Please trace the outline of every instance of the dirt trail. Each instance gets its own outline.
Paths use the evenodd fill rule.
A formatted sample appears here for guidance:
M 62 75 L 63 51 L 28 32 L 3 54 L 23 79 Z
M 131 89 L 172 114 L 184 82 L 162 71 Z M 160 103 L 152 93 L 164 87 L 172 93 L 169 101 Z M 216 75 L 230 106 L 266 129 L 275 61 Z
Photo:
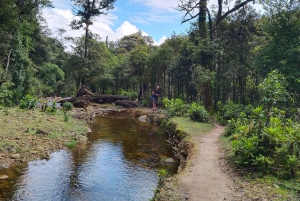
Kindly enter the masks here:
M 210 131 L 210 132 L 203 136 L 196 136 L 192 139 L 196 145 L 195 149 L 195 153 L 189 159 L 191 163 L 178 178 L 182 184 L 184 184 L 189 196 L 188 200 L 193 201 L 212 201 L 231 200 L 231 195 L 234 189 L 233 183 L 227 174 L 221 171 L 222 157 L 223 156 L 219 142 L 219 137 L 224 131 L 224 127 L 215 124 L 215 128 Z

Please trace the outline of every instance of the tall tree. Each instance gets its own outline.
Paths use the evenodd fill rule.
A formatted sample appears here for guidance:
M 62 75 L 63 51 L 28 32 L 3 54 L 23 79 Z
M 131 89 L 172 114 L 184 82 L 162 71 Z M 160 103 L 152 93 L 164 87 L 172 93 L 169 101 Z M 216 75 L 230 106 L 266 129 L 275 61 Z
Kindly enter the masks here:
M 185 14 L 182 20 L 182 23 L 190 21 L 194 19 L 198 19 L 198 28 L 200 40 L 204 41 L 203 45 L 205 46 L 210 44 L 205 42 L 209 40 L 214 42 L 218 36 L 219 27 L 221 22 L 229 15 L 234 12 L 251 2 L 255 2 L 255 0 L 247 0 L 243 1 L 239 0 L 235 1 L 235 6 L 227 11 L 228 12 L 223 12 L 223 6 L 228 4 L 231 1 L 218 0 L 218 4 L 217 9 L 216 16 L 213 18 L 210 11 L 207 6 L 207 0 L 180 0 L 180 3 L 178 5 L 178 10 L 185 12 Z M 206 109 L 211 110 L 212 108 L 212 94 L 211 81 L 209 80 L 202 84 L 202 100 Z M 212 61 L 213 57 L 211 52 L 201 52 L 199 56 L 199 60 L 198 61 L 200 66 L 207 70 L 213 71 Z M 209 39 L 207 35 L 207 18 L 208 16 Z
M 114 8 L 113 4 L 117 1 L 115 0 L 70 0 L 75 3 L 73 3 L 73 12 L 75 16 L 79 17 L 79 19 L 75 18 L 71 23 L 71 28 L 74 29 L 79 29 L 83 27 L 84 27 L 85 31 L 84 55 L 85 59 L 88 55 L 88 44 L 89 30 L 89 26 L 93 24 L 93 21 L 95 17 L 102 15 L 106 15 L 108 14 L 108 10 L 110 10 Z
M 289 85 L 287 89 L 293 93 L 300 94 L 300 53 L 300 38 L 298 37 L 300 30 L 300 1 L 282 0 L 274 0 L 266 5 L 266 15 L 259 21 L 260 41 L 256 49 L 257 57 L 257 67 L 260 73 L 265 75 L 272 70 L 276 69 L 287 78 L 287 81 Z

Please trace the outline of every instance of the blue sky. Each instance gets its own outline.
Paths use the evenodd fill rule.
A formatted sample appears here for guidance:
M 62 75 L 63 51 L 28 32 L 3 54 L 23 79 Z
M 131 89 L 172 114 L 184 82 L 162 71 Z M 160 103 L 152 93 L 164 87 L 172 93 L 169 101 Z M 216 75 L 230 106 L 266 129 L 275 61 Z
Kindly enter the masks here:
M 96 18 L 91 30 L 91 31 L 100 35 L 104 39 L 108 36 L 109 40 L 116 40 L 126 35 L 135 33 L 139 30 L 143 31 L 144 34 L 153 37 L 155 44 L 159 45 L 166 39 L 171 36 L 174 31 L 176 34 L 185 33 L 189 27 L 189 23 L 181 24 L 181 20 L 184 14 L 184 13 L 176 10 L 179 0 L 117 0 L 114 9 L 109 11 L 109 14 L 105 16 L 100 16 Z M 79 36 L 83 34 L 84 30 L 71 30 L 69 26 L 68 26 L 73 17 L 71 9 L 71 4 L 70 0 L 52 0 L 54 8 L 45 10 L 44 15 L 53 34 L 55 35 L 55 31 L 60 28 L 63 28 L 67 31 L 66 36 Z M 209 6 L 217 3 L 217 0 L 209 0 Z

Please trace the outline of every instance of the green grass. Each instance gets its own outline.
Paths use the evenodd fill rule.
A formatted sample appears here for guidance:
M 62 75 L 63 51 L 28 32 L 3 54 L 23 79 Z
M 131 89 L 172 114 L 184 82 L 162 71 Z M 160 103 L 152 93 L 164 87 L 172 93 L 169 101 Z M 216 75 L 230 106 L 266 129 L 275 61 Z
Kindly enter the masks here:
M 176 124 L 177 125 L 176 128 L 179 132 L 183 132 L 189 134 L 187 135 L 191 137 L 195 136 L 202 135 L 206 133 L 211 130 L 214 126 L 214 125 L 207 123 L 193 122 L 190 118 L 182 117 L 174 117 L 170 119 L 170 122 L 172 122 Z
M 226 137 L 223 133 L 220 138 L 221 143 L 223 148 L 224 148 L 226 152 L 230 153 L 232 151 L 232 147 L 231 142 L 229 137 Z
M 77 142 L 73 140 L 69 142 L 65 145 L 69 148 L 71 148 L 75 147 L 76 143 Z
M 86 133 L 86 122 L 76 119 L 71 118 L 68 122 L 64 122 L 64 116 L 62 111 L 58 110 L 56 114 L 52 115 L 47 114 L 46 112 L 42 112 L 38 109 L 30 110 L 23 110 L 17 107 L 12 108 L 5 108 L 5 110 L 0 110 L 0 148 L 4 145 L 14 145 L 15 148 L 17 148 L 28 141 L 30 143 L 30 136 L 36 136 L 36 130 L 40 129 L 41 130 L 51 133 L 50 135 L 38 136 L 45 139 L 60 139 L 60 138 L 64 141 L 72 137 L 66 134 L 73 132 L 78 134 L 82 134 Z

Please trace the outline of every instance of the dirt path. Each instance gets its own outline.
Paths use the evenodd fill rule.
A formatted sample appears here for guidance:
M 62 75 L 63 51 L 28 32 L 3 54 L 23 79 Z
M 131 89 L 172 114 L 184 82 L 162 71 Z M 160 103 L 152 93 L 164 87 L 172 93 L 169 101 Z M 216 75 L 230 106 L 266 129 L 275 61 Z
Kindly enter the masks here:
M 212 201 L 231 200 L 230 198 L 234 188 L 233 183 L 226 173 L 221 172 L 222 157 L 223 155 L 220 147 L 219 140 L 220 135 L 224 132 L 224 127 L 215 124 L 215 128 L 210 131 L 210 132 L 203 136 L 196 136 L 192 139 L 196 145 L 195 149 L 195 153 L 191 156 L 190 161 L 191 163 L 178 178 L 182 184 L 184 184 L 189 196 L 188 200 L 193 201 Z

